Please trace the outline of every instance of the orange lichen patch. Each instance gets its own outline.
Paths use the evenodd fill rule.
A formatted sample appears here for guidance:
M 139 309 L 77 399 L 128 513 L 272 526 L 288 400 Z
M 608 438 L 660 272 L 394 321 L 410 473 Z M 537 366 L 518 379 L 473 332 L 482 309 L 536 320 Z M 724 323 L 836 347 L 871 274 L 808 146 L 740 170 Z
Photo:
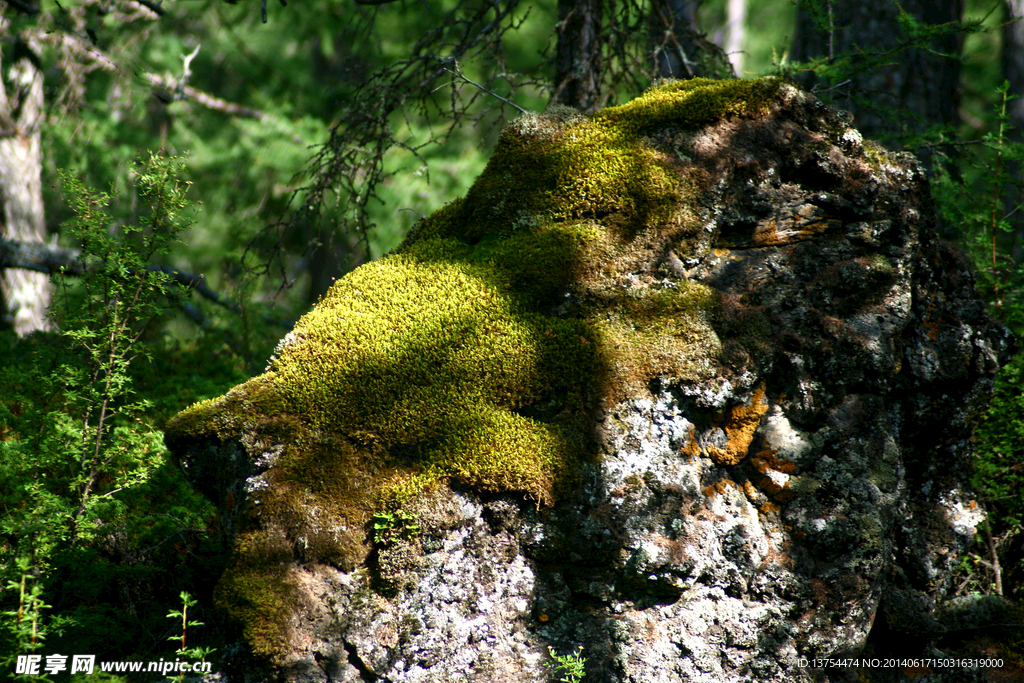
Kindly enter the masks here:
M 775 513 L 776 514 L 780 512 L 779 506 L 769 501 L 764 503 L 760 506 L 759 510 L 761 514 L 767 515 Z
M 922 317 L 921 327 L 930 340 L 935 341 L 938 337 L 942 321 L 939 307 L 936 303 L 936 299 L 942 300 L 942 296 L 934 293 L 930 297 L 924 313 Z
M 712 484 L 705 487 L 703 489 L 704 494 L 709 498 L 713 498 L 716 494 L 724 494 L 728 487 L 738 487 L 734 481 L 727 479 L 721 479 Z
M 713 253 L 716 257 L 723 258 L 727 257 L 732 260 L 742 260 L 742 257 L 734 255 L 731 252 L 728 248 L 722 248 L 721 247 L 713 249 Z
M 755 243 L 759 246 L 766 246 L 778 244 L 783 244 L 828 231 L 836 231 L 842 227 L 842 222 L 827 218 L 804 220 L 797 214 L 788 219 L 774 220 L 770 221 L 765 225 L 760 223 L 755 230 Z
M 748 406 L 735 406 L 729 409 L 721 426 L 727 436 L 728 440 L 726 448 L 710 447 L 705 450 L 705 454 L 720 465 L 735 465 L 745 458 L 756 430 L 762 417 L 768 410 L 768 403 L 765 399 L 764 383 L 756 390 Z
M 690 425 L 686 443 L 681 449 L 681 453 L 692 458 L 701 455 L 701 449 L 695 437 L 695 427 Z
M 751 462 L 763 475 L 768 468 L 776 471 L 788 474 L 793 473 L 797 467 L 795 463 L 775 457 L 777 449 L 766 449 L 759 452 L 752 457 Z
M 774 479 L 770 476 L 764 476 L 758 480 L 757 485 L 759 489 L 778 503 L 788 502 L 796 495 L 791 488 L 789 481 L 780 482 Z
M 730 239 L 723 239 L 721 243 L 733 248 L 739 248 L 771 246 L 786 244 L 818 234 L 830 231 L 837 231 L 842 227 L 842 223 L 837 220 L 825 218 L 805 218 L 796 213 L 791 216 L 768 219 L 757 224 L 754 228 L 753 232 L 747 235 Z
M 758 489 L 778 502 L 784 502 L 790 500 L 795 495 L 790 487 L 790 476 L 797 468 L 796 464 L 776 457 L 777 450 L 767 449 L 759 452 L 751 458 L 750 462 L 761 475 L 756 481 Z
M 744 492 L 750 500 L 754 501 L 757 497 L 757 490 L 749 480 L 743 482 L 742 487 Z

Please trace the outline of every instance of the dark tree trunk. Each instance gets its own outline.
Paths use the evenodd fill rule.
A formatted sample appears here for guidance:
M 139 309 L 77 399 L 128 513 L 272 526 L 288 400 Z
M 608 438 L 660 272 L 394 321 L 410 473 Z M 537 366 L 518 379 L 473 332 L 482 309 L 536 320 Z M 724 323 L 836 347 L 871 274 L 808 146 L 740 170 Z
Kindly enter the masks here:
M 652 48 L 657 74 L 663 78 L 685 79 L 698 77 L 715 78 L 730 77 L 734 75 L 732 65 L 718 46 L 708 40 L 699 27 L 697 13 L 702 0 L 652 0 L 651 15 Z
M 43 77 L 37 65 L 38 61 L 24 42 L 19 40 L 13 50 L 12 64 L 8 67 L 0 61 L 0 201 L 3 205 L 3 235 L 6 239 L 27 242 L 45 242 L 45 227 L 41 183 L 40 128 L 43 115 Z M 5 270 L 0 279 L 5 322 L 13 327 L 18 335 L 50 328 L 50 323 L 46 315 L 51 296 L 51 285 L 47 275 L 24 270 Z
M 1002 57 L 1004 78 L 1009 82 L 1009 95 L 1016 95 L 1017 99 L 1011 100 L 1007 106 L 1010 124 L 1014 129 L 1010 136 L 1012 140 L 1020 141 L 1024 140 L 1024 0 L 1008 0 L 1005 4 L 1006 17 L 1003 32 L 1003 53 Z M 1017 207 L 1023 202 L 1019 190 L 1015 188 L 1008 193 L 1005 204 L 1015 231 L 1011 235 L 1011 256 L 1016 263 L 1024 262 L 1024 216 Z M 1020 184 L 1022 169 L 1020 163 L 1016 162 L 1007 165 L 1007 171 L 1016 184 Z
M 312 247 L 308 259 L 308 270 L 310 281 L 307 302 L 311 305 L 315 305 L 337 279 L 366 262 L 370 257 L 366 249 L 354 235 L 332 234 L 331 229 L 322 225 L 309 237 L 308 242 Z
M 832 101 L 854 113 L 857 128 L 867 137 L 898 144 L 906 134 L 918 132 L 936 124 L 956 125 L 958 121 L 960 63 L 956 57 L 960 51 L 961 36 L 952 34 L 935 41 L 925 49 L 903 49 L 895 52 L 875 66 L 855 73 L 832 94 Z M 821 12 L 816 21 L 804 3 L 800 8 L 793 57 L 800 62 L 818 58 L 835 59 L 842 55 L 862 54 L 858 61 L 866 67 L 882 54 L 899 48 L 905 41 L 898 22 L 900 7 L 923 24 L 937 25 L 960 21 L 963 0 L 903 0 L 898 4 L 892 0 L 826 0 L 818 4 Z M 815 85 L 812 77 L 807 85 Z
M 697 10 L 702 0 L 624 0 L 620 3 L 609 0 L 559 0 L 559 20 L 555 30 L 557 38 L 552 102 L 571 106 L 586 112 L 593 112 L 623 92 L 620 88 L 625 80 L 632 87 L 660 78 L 728 78 L 734 75 L 732 66 L 722 49 L 706 37 L 697 26 Z M 627 73 L 633 78 L 618 78 L 623 73 Z
M 654 56 L 658 74 L 664 78 L 691 78 L 700 75 L 700 66 L 696 58 L 699 47 L 692 38 L 696 32 L 698 0 L 653 0 L 652 39 L 654 46 Z
M 589 112 L 598 108 L 601 94 L 601 47 L 600 40 L 604 0 L 559 0 L 559 22 L 556 27 L 557 39 L 553 101 Z

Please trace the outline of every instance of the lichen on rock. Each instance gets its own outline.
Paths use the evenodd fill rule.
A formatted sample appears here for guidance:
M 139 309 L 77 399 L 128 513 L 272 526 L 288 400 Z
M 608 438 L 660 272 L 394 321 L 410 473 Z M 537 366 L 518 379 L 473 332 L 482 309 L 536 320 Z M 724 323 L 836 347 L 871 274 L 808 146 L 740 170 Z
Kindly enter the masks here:
M 889 587 L 933 605 L 970 526 L 948 512 L 962 509 L 969 434 L 1010 344 L 1008 335 L 983 314 L 964 262 L 934 237 L 930 201 L 917 162 L 862 141 L 846 117 L 779 79 L 719 81 L 663 82 L 634 101 L 587 117 L 563 110 L 527 115 L 504 129 L 491 161 L 467 194 L 422 221 L 398 250 L 343 277 L 281 343 L 263 375 L 179 414 L 166 427 L 167 442 L 197 486 L 217 503 L 234 550 L 216 599 L 242 626 L 246 649 L 268 670 L 292 680 L 542 680 L 545 645 L 582 645 L 589 655 L 588 680 L 802 680 L 797 658 L 876 647 L 867 637 Z M 401 510 L 416 517 L 418 534 L 372 534 L 373 512 Z

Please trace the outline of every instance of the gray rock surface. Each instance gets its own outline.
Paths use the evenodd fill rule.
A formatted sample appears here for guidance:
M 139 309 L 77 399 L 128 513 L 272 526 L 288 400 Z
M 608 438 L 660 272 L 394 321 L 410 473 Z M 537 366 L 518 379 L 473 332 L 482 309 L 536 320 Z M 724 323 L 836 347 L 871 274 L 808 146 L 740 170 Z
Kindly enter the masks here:
M 299 549 L 280 554 L 281 578 L 293 588 L 283 613 L 287 634 L 273 656 L 254 657 L 251 629 L 226 660 L 220 681 L 443 683 L 551 681 L 549 647 L 562 656 L 583 649 L 587 683 L 706 683 L 861 680 L 855 667 L 826 670 L 801 665 L 817 658 L 938 656 L 937 641 L 959 624 L 955 605 L 942 607 L 952 570 L 982 516 L 966 487 L 973 425 L 987 405 L 995 373 L 1012 348 L 1011 336 L 987 317 L 965 258 L 936 238 L 927 184 L 916 161 L 862 141 L 848 117 L 783 84 L 766 112 L 729 115 L 695 126 L 668 119 L 642 131 L 644 145 L 704 178 L 688 205 L 698 225 L 686 240 L 646 238 L 639 255 L 602 285 L 637 299 L 690 282 L 714 289 L 720 306 L 706 318 L 711 349 L 697 373 L 651 376 L 640 389 L 598 405 L 590 415 L 593 453 L 575 463 L 575 486 L 549 500 L 454 480 L 405 499 L 401 509 L 419 527 L 375 534 L 369 521 L 358 533 L 366 549 L 362 561 L 310 561 Z M 273 527 L 258 507 L 282 451 L 279 441 L 256 438 L 254 428 L 233 437 L 181 424 L 168 430 L 168 442 L 189 475 L 222 507 L 226 531 Z M 553 315 L 572 316 L 596 289 L 568 287 Z M 936 670 L 923 680 L 973 680 L 977 672 Z M 549 120 L 544 136 L 574 124 Z M 867 680 L 897 673 L 862 669 Z M 299 534 L 281 525 L 293 546 Z M 531 134 L 523 123 L 508 136 Z

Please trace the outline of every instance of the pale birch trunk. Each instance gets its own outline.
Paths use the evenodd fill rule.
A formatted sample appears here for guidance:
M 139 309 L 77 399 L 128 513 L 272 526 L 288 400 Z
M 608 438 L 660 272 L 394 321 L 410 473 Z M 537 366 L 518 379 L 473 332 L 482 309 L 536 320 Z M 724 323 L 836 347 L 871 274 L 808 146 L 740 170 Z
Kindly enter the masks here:
M 34 60 L 29 57 L 27 45 L 20 41 L 13 51 L 16 60 L 10 66 L 0 62 L 0 200 L 3 206 L 3 235 L 6 239 L 27 242 L 45 242 L 45 228 L 41 184 L 40 130 L 43 114 L 43 78 Z M 47 275 L 25 270 L 9 269 L 1 273 L 0 285 L 5 313 L 19 337 L 37 330 L 51 329 L 47 311 L 51 296 L 51 284 Z
M 745 57 L 743 50 L 745 38 L 746 20 L 748 5 L 748 0 L 728 0 L 726 7 L 726 22 L 723 48 L 731 63 L 736 75 L 742 77 L 742 71 Z

